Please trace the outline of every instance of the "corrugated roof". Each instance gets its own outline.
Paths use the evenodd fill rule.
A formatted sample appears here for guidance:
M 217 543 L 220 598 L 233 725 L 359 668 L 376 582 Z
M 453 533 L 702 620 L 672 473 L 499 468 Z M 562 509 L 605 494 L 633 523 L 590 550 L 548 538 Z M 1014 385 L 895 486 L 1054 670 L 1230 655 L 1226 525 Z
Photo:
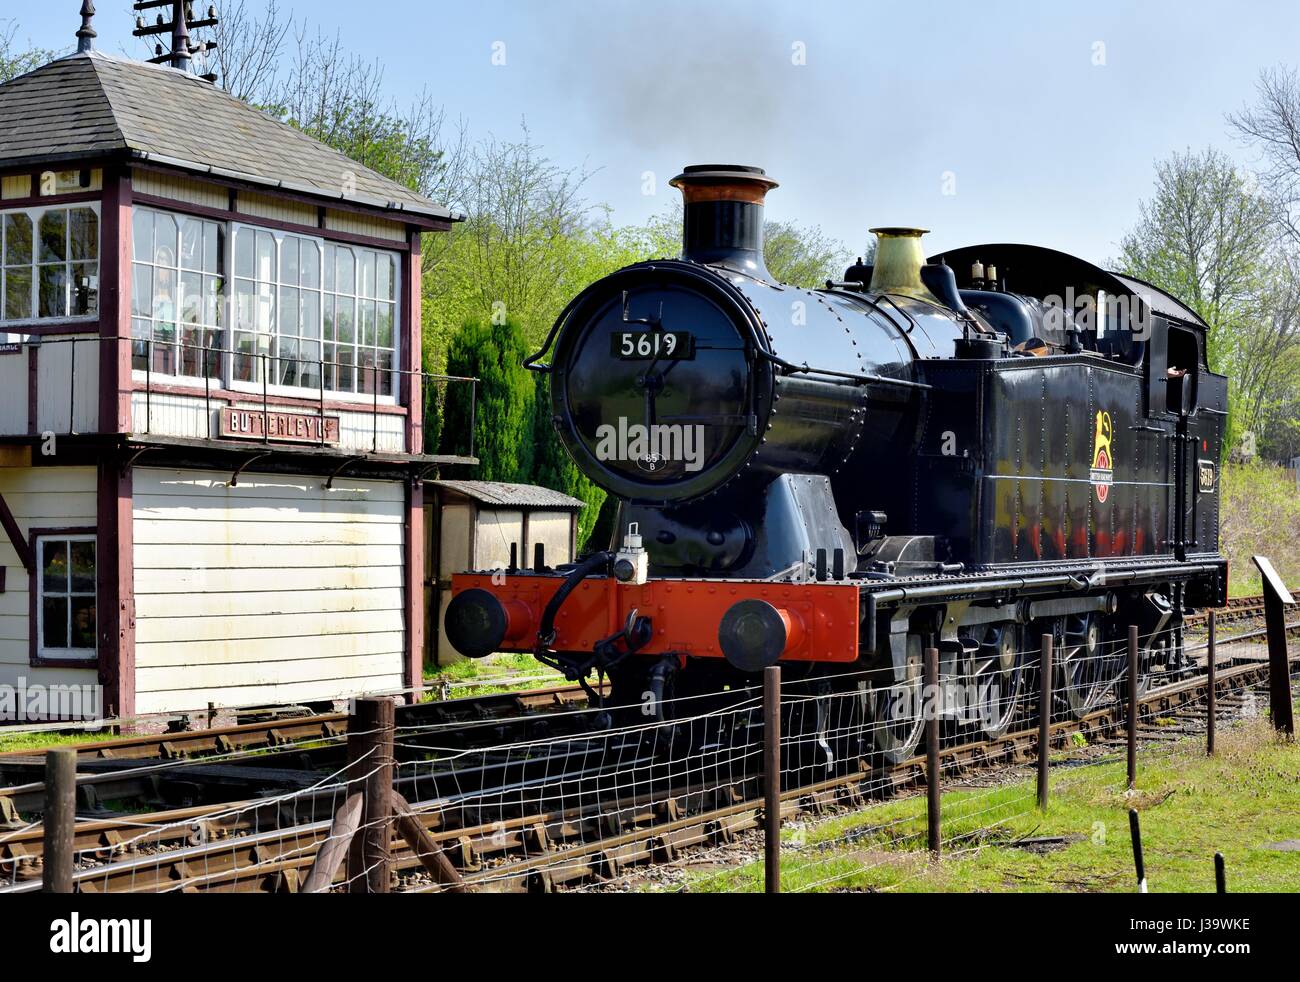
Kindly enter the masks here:
M 429 483 L 464 495 L 482 504 L 498 507 L 523 508 L 547 508 L 569 510 L 579 510 L 586 504 L 581 500 L 550 489 L 533 485 L 498 482 L 443 480 Z
M 450 211 L 195 76 L 172 68 L 92 52 L 68 55 L 0 86 L 0 164 L 16 165 L 121 152 L 165 166 L 239 180 L 330 199 L 443 219 L 456 217 Z M 342 193 L 349 184 L 356 193 Z

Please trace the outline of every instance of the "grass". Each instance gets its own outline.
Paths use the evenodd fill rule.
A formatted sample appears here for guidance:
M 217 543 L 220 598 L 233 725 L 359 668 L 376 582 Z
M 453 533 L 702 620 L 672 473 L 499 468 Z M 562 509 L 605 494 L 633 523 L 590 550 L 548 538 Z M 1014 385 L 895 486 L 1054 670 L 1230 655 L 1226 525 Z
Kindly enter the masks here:
M 0 753 L 23 751 L 36 751 L 58 746 L 110 740 L 114 738 L 114 734 L 106 731 L 41 731 L 6 734 L 0 729 Z
M 1224 853 L 1230 892 L 1300 892 L 1300 855 L 1267 848 L 1267 844 L 1300 838 L 1300 745 L 1279 741 L 1266 721 L 1256 721 L 1220 733 L 1216 758 L 1205 758 L 1202 740 L 1192 739 L 1139 756 L 1138 791 L 1127 794 L 1124 760 L 1053 770 L 1049 808 L 1045 814 L 1036 811 L 1032 780 L 996 788 L 953 792 L 943 795 L 944 858 L 932 863 L 926 850 L 925 797 L 909 797 L 803 828 L 783 831 L 782 886 L 785 891 L 887 890 L 905 892 L 1132 892 L 1135 883 L 1127 811 L 1132 807 L 1140 812 L 1149 887 L 1152 892 L 1214 891 L 1214 852 Z M 695 892 L 762 890 L 763 867 L 757 862 L 688 879 L 687 887 Z M 1034 849 L 1013 845 L 1019 839 L 1058 837 L 1065 843 Z
M 1221 485 L 1221 549 L 1230 561 L 1229 595 L 1234 597 L 1259 595 L 1262 591 L 1261 578 L 1250 558 L 1257 554 L 1268 557 L 1285 583 L 1300 584 L 1300 497 L 1293 479 L 1281 468 L 1257 461 L 1246 464 L 1230 464 L 1223 467 Z
M 425 683 L 436 687 L 447 682 L 451 698 L 479 696 L 564 684 L 563 676 L 537 661 L 531 654 L 496 654 L 483 659 L 464 659 L 445 666 L 425 670 Z M 425 702 L 437 698 L 436 693 L 426 693 Z

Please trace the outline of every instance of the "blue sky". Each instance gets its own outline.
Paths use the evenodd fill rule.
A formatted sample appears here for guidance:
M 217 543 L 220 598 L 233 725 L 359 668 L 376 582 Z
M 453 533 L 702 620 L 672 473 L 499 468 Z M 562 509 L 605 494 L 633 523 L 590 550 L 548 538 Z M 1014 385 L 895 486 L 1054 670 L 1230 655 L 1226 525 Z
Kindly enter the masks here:
M 1060 248 L 1099 262 L 1111 257 L 1152 184 L 1153 162 L 1175 150 L 1216 145 L 1249 166 L 1253 153 L 1233 141 L 1223 116 L 1250 100 L 1261 68 L 1300 61 L 1300 4 L 1179 2 L 863 2 L 744 0 L 630 2 L 558 0 L 367 0 L 281 1 L 364 56 L 382 60 L 390 90 L 401 101 L 425 86 L 476 135 L 518 136 L 521 118 L 556 162 L 599 169 L 586 188 L 591 199 L 611 205 L 617 222 L 637 222 L 666 205 L 674 193 L 665 183 L 687 162 L 735 162 L 761 165 L 783 185 L 769 197 L 769 216 L 816 225 L 858 250 L 870 226 L 899 224 L 927 226 L 932 251 L 983 241 L 1026 241 Z M 80 0 L 50 0 L 18 9 L 5 0 L 22 38 L 53 48 L 72 44 Z M 100 0 L 96 22 L 103 50 L 135 52 L 129 0 Z M 657 195 L 643 194 L 644 173 L 654 172 Z

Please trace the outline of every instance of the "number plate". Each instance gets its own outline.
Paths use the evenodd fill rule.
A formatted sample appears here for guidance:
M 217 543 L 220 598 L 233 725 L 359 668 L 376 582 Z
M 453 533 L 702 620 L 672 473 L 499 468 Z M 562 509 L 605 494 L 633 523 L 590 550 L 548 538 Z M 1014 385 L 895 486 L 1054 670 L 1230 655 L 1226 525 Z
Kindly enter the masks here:
M 639 331 L 635 332 L 615 332 L 611 337 L 611 354 L 623 360 L 677 360 L 692 359 L 694 355 L 694 337 L 686 332 Z

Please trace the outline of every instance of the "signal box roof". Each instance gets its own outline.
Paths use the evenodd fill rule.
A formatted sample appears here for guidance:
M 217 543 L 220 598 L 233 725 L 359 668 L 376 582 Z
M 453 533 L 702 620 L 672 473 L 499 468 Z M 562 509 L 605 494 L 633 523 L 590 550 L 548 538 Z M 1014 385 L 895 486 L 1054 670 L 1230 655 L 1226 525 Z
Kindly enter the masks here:
M 91 51 L 60 58 L 0 86 L 0 167 L 67 163 L 117 155 L 146 163 L 284 191 L 444 221 L 458 219 L 450 211 L 199 78 L 180 70 Z

